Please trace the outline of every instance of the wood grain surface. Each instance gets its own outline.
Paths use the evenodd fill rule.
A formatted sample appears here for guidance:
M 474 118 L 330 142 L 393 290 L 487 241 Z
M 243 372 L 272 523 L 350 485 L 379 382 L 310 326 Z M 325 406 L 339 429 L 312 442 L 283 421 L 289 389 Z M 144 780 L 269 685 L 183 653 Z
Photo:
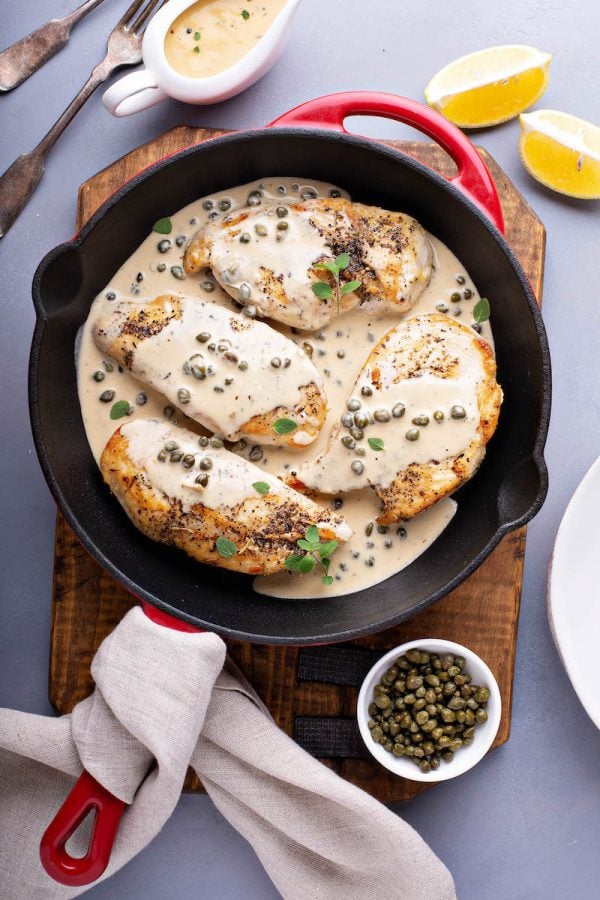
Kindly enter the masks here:
M 430 609 L 399 626 L 343 646 L 383 651 L 415 637 L 438 637 L 463 642 L 485 659 L 497 678 L 503 701 L 502 719 L 494 747 L 507 741 L 510 733 L 512 686 L 526 535 L 525 527 L 507 536 L 485 562 L 466 582 Z M 65 713 L 94 689 L 89 665 L 101 641 L 137 601 L 105 573 L 80 545 L 60 513 L 57 518 L 52 608 L 49 698 L 58 712 Z M 229 651 L 266 703 L 279 727 L 293 736 L 300 717 L 334 717 L 351 723 L 355 714 L 357 687 L 298 679 L 298 658 L 302 651 L 292 647 L 275 647 L 228 641 Z M 224 132 L 180 126 L 123 157 L 82 185 L 79 192 L 78 227 L 123 183 L 152 162 L 176 150 Z M 541 299 L 546 231 L 538 218 L 497 164 L 486 152 L 482 151 L 499 189 L 506 223 L 506 235 L 526 271 L 536 296 Z M 327 758 L 324 763 L 383 802 L 409 799 L 429 786 L 394 777 L 370 758 Z M 446 174 L 453 172 L 453 164 L 438 146 L 421 142 L 387 142 Z M 192 772 L 185 783 L 190 790 L 202 789 Z

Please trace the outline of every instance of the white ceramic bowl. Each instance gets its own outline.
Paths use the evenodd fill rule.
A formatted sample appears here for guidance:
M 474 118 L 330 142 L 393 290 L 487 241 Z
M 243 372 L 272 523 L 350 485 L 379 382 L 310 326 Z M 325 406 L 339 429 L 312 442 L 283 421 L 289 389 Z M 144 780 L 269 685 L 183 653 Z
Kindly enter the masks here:
M 459 644 L 446 640 L 425 638 L 408 642 L 389 651 L 371 668 L 360 689 L 357 707 L 357 716 L 360 732 L 367 749 L 380 764 L 395 774 L 410 780 L 424 782 L 437 782 L 451 779 L 466 772 L 478 763 L 491 747 L 499 728 L 501 713 L 501 698 L 497 682 L 489 667 L 474 652 Z M 487 705 L 488 719 L 475 727 L 473 744 L 458 750 L 450 763 L 442 762 L 439 769 L 424 774 L 413 761 L 402 757 L 397 757 L 372 740 L 368 724 L 369 717 L 368 708 L 374 697 L 374 689 L 385 672 L 397 658 L 411 649 L 424 650 L 441 655 L 454 654 L 465 658 L 465 669 L 472 677 L 474 683 L 487 687 L 491 695 Z

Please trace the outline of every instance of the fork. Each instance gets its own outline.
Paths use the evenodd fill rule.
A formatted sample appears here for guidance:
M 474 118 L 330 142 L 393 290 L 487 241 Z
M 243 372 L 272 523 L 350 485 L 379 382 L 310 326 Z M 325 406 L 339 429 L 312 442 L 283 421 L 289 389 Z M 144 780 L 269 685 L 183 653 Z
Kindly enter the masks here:
M 68 125 L 99 85 L 106 81 L 120 67 L 138 65 L 142 59 L 142 36 L 149 18 L 166 0 L 135 0 L 109 35 L 106 56 L 93 70 L 88 80 L 73 100 L 43 138 L 33 150 L 18 157 L 0 178 L 0 239 L 6 234 L 21 213 L 44 173 L 46 157 Z

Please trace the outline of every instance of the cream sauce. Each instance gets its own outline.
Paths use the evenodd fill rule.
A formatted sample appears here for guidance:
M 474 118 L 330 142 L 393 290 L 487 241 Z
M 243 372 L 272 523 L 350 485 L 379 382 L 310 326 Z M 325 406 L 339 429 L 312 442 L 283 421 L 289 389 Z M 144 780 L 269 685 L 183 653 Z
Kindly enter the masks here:
M 183 509 L 187 510 L 199 503 L 211 509 L 234 508 L 256 493 L 252 486 L 257 479 L 257 471 L 253 465 L 223 447 L 201 446 L 196 436 L 174 428 L 163 420 L 140 419 L 127 422 L 122 431 L 128 442 L 127 452 L 134 464 L 147 473 L 150 483 L 168 497 L 180 501 Z M 194 465 L 187 469 L 181 464 L 181 460 L 172 463 L 167 452 L 166 459 L 160 460 L 159 455 L 166 445 L 188 457 L 194 457 Z M 261 480 L 268 484 L 271 494 L 283 493 L 288 489 L 278 478 L 267 473 L 260 473 Z M 208 475 L 207 485 L 203 486 L 196 479 L 203 474 L 201 466 L 203 462 L 211 467 L 203 473 Z
M 191 298 L 180 298 L 181 316 L 171 318 L 158 333 L 137 340 L 127 368 L 148 385 L 162 393 L 174 405 L 185 408 L 185 414 L 210 430 L 235 441 L 253 417 L 267 413 L 280 405 L 292 410 L 302 402 L 302 387 L 313 383 L 322 388 L 323 378 L 301 348 L 274 329 L 210 302 Z M 114 311 L 107 317 L 103 315 L 95 322 L 96 342 L 109 349 L 118 337 L 125 318 L 143 308 L 143 304 L 127 300 L 113 305 Z M 290 439 L 299 446 L 310 444 L 313 438 L 302 426 L 318 427 L 318 422 L 301 409 L 293 414 L 298 427 Z M 286 439 L 269 430 L 264 443 L 284 443 Z M 166 315 L 172 314 L 173 302 L 165 298 L 163 309 Z
M 224 71 L 239 61 L 259 42 L 285 5 L 286 0 L 200 0 L 190 6 L 174 20 L 165 38 L 164 47 L 166 59 L 173 69 L 182 75 L 193 78 L 206 78 Z
M 160 418 L 202 434 L 202 428 L 165 401 L 165 396 L 141 383 L 98 350 L 92 338 L 92 323 L 101 315 L 109 314 L 116 302 L 127 298 L 152 299 L 162 294 L 182 292 L 188 297 L 208 300 L 230 310 L 236 305 L 211 277 L 187 278 L 181 268 L 184 246 L 209 217 L 220 214 L 219 203 L 230 204 L 231 209 L 246 207 L 250 192 L 261 189 L 263 205 L 295 203 L 307 188 L 325 197 L 332 186 L 315 181 L 308 185 L 283 177 L 254 183 L 198 200 L 171 216 L 173 231 L 168 237 L 152 233 L 123 265 L 95 300 L 78 342 L 78 384 L 83 419 L 91 449 L 98 461 L 104 446 L 118 425 L 139 418 Z M 375 523 L 370 536 L 364 531 L 380 512 L 379 502 L 370 487 L 334 499 L 324 496 L 316 499 L 344 515 L 355 532 L 349 543 L 332 555 L 333 586 L 322 586 L 321 573 L 301 576 L 278 575 L 256 581 L 256 590 L 275 596 L 289 597 L 336 596 L 361 590 L 388 578 L 409 564 L 433 543 L 454 513 L 456 503 L 448 498 L 407 523 L 400 523 L 381 535 Z M 301 334 L 276 323 L 270 323 L 304 349 L 322 375 L 330 409 L 319 438 L 304 452 L 240 442 L 231 448 L 274 476 L 287 477 L 317 459 L 325 450 L 364 362 L 378 340 L 400 321 L 397 315 L 371 319 L 356 309 L 335 318 L 317 334 Z M 439 241 L 430 235 L 435 253 L 434 271 L 430 283 L 408 315 L 439 311 L 458 316 L 464 324 L 472 324 L 472 309 L 480 296 L 460 261 Z M 131 417 L 116 422 L 110 419 L 112 404 L 119 399 L 130 403 Z M 481 336 L 492 344 L 490 324 L 486 322 L 481 325 Z M 106 403 L 99 398 L 106 390 L 115 393 Z M 450 297 L 460 293 L 460 300 L 454 303 Z

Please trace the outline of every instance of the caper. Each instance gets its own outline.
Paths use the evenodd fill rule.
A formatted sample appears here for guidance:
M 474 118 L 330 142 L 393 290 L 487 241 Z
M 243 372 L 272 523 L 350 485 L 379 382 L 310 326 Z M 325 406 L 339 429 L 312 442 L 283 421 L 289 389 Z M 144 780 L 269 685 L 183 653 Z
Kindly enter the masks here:
M 175 242 L 177 247 L 182 247 L 185 243 L 187 239 L 187 236 L 183 235 L 178 235 Z
M 466 411 L 463 406 L 457 405 L 453 405 L 450 410 L 450 414 L 453 419 L 464 419 L 466 416 Z
M 364 431 L 356 426 L 353 426 L 350 430 L 350 434 L 355 440 L 359 441 L 364 438 Z
M 350 450 L 354 450 L 356 446 L 356 442 L 351 435 L 344 435 L 341 440 L 343 446 Z
M 351 464 L 351 468 L 354 474 L 359 475 L 363 474 L 364 470 L 364 464 L 359 460 L 354 460 Z
M 439 410 L 435 410 L 433 414 L 433 417 L 436 422 L 441 422 L 443 421 L 445 417 L 443 411 Z
M 412 423 L 419 426 L 424 427 L 429 424 L 429 417 L 426 415 L 420 415 L 412 418 Z
M 400 418 L 404 416 L 405 412 L 405 405 L 401 403 L 396 403 L 392 409 L 392 416 L 395 418 Z
M 204 201 L 203 200 L 202 207 L 205 211 L 209 211 L 213 209 L 214 205 L 214 201 L 210 199 L 208 199 Z
M 264 224 L 260 223 L 255 225 L 254 229 L 257 235 L 265 237 L 268 233 L 268 229 Z
M 212 459 L 206 455 L 200 460 L 199 467 L 202 471 L 207 471 L 211 469 L 213 465 Z
M 231 200 L 224 198 L 219 201 L 218 206 L 220 210 L 224 212 L 229 210 L 231 207 Z
M 449 308 L 445 303 L 441 302 L 440 302 L 436 304 L 436 308 L 440 313 L 444 313 L 444 314 L 448 312 Z
M 114 301 L 116 298 L 116 293 L 112 291 L 109 291 L 105 296 L 108 301 Z
M 342 425 L 346 428 L 352 428 L 354 424 L 354 416 L 350 413 L 344 413 L 341 418 Z
M 171 273 L 176 279 L 181 280 L 185 279 L 185 272 L 181 266 L 171 266 Z
M 465 277 L 461 274 L 457 274 L 456 276 L 456 280 L 457 284 L 462 285 L 464 285 L 466 280 Z
M 385 409 L 376 409 L 373 414 L 375 421 L 382 423 L 389 422 L 391 418 L 391 415 L 389 411 Z
M 354 414 L 354 424 L 359 428 L 364 428 L 368 426 L 369 422 L 369 418 L 367 414 L 363 412 L 358 412 Z
M 351 412 L 357 412 L 361 407 L 361 401 L 356 398 L 352 398 L 347 401 L 346 406 L 347 410 Z
M 247 200 L 247 206 L 256 206 L 262 204 L 262 195 L 260 191 L 254 190 L 249 193 Z
M 462 298 L 460 293 L 458 292 L 453 292 L 450 297 L 450 301 L 454 303 L 455 303 L 459 302 Z
M 481 334 L 482 330 L 482 326 L 478 323 L 473 323 L 472 322 L 471 327 L 476 333 Z
M 361 395 L 367 397 L 372 396 L 373 392 L 372 388 L 368 385 L 364 385 L 361 389 Z
M 169 459 L 171 463 L 180 462 L 184 456 L 183 451 L 179 450 L 175 450 L 170 454 Z
M 288 230 L 290 224 L 286 221 L 280 221 L 277 225 L 277 231 L 283 232 Z
M 289 212 L 288 208 L 284 206 L 278 206 L 276 209 L 276 214 L 278 218 L 282 219 L 288 216 Z
M 145 392 L 139 392 L 136 397 L 135 401 L 137 405 L 142 406 L 146 404 L 148 399 L 148 398 Z
M 313 346 L 308 342 L 303 342 L 302 344 L 302 348 L 307 356 L 310 358 L 312 358 L 314 350 Z
M 211 292 L 215 290 L 215 282 L 211 279 L 206 279 L 201 282 L 201 288 L 206 292 Z
M 182 460 L 182 464 L 184 468 L 192 468 L 195 462 L 195 456 L 192 454 L 185 454 Z
M 98 382 L 102 382 L 105 378 L 105 373 L 100 370 L 98 370 L 93 373 L 93 377 L 94 381 Z
M 157 455 L 157 459 L 161 462 L 165 462 L 167 458 L 167 454 L 163 448 Z
M 196 340 L 201 343 L 205 343 L 210 340 L 211 335 L 207 332 L 203 332 L 196 335 Z
M 161 273 L 165 271 L 166 269 L 166 264 L 163 262 L 157 264 L 157 271 Z
M 250 234 L 246 232 L 244 232 L 240 235 L 239 240 L 240 242 L 245 244 L 250 242 L 251 238 Z
M 258 308 L 254 305 L 249 305 L 244 307 L 242 311 L 243 314 L 250 318 L 256 318 L 258 314 Z
M 278 357 L 273 357 L 271 360 L 271 366 L 276 369 L 281 367 L 281 359 Z
M 164 239 L 159 241 L 157 245 L 158 252 L 162 254 L 166 253 L 170 250 L 172 246 L 172 242 L 168 239 Z
M 107 403 L 113 400 L 115 396 L 115 390 L 105 390 L 100 394 L 99 398 L 102 403 Z
M 473 295 L 472 289 L 466 288 L 463 293 L 463 297 L 466 299 L 471 299 Z
M 251 449 L 249 456 L 250 461 L 256 462 L 261 460 L 263 456 L 263 450 L 259 445 L 254 445 Z
M 209 477 L 206 473 L 202 473 L 197 475 L 195 479 L 195 483 L 203 487 L 207 486 L 209 481 Z
M 366 527 L 365 529 L 365 533 L 368 537 L 372 535 L 374 525 L 373 522 L 369 522 Z
M 405 436 L 407 440 L 411 441 L 415 441 L 419 439 L 420 433 L 418 428 L 411 428 L 406 432 Z
M 186 388 L 180 388 L 177 393 L 178 402 L 183 405 L 185 405 L 189 403 L 191 399 L 191 392 Z
M 311 200 L 317 198 L 317 191 L 312 188 L 305 188 L 301 191 L 300 196 L 302 200 Z

